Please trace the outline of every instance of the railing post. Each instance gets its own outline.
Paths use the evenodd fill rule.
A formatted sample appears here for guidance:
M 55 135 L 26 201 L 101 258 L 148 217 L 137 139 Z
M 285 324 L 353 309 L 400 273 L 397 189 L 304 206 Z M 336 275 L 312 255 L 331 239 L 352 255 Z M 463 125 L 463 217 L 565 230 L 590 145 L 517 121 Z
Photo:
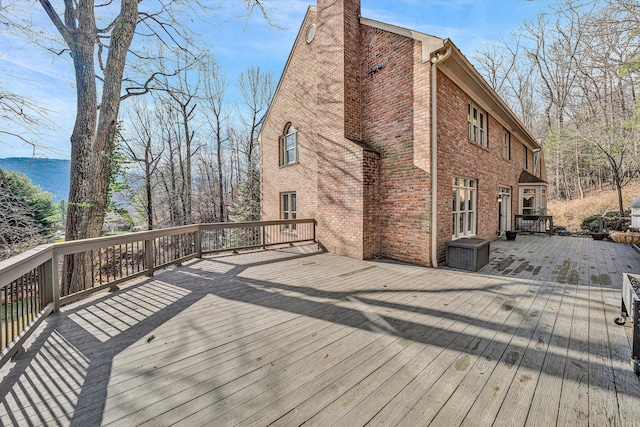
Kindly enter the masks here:
M 54 304 L 53 312 L 59 312 L 60 308 L 60 291 L 59 268 L 59 258 L 54 249 L 52 253 L 51 260 L 47 264 L 50 262 L 51 264 L 46 266 L 46 270 L 50 271 L 50 284 L 51 300 Z
M 43 297 L 42 295 L 44 305 L 54 302 L 54 284 L 55 282 L 53 278 L 54 276 L 54 260 L 52 254 L 52 258 L 45 263 L 43 267 L 43 276 L 41 292 L 43 293 Z
M 314 242 L 316 242 L 316 220 L 314 219 L 312 223 L 313 243 Z
M 195 243 L 194 241 L 195 246 L 195 250 L 196 258 L 201 259 L 202 257 L 202 235 L 201 237 L 202 230 L 200 225 L 199 224 L 198 228 L 195 233 Z
M 146 275 L 150 277 L 154 275 L 154 259 L 153 255 L 154 251 L 153 243 L 153 239 L 147 239 L 144 244 L 145 248 L 145 261 L 147 273 Z
M 261 241 L 263 250 L 264 249 L 266 249 L 266 227 L 265 225 L 261 225 L 261 237 L 262 241 Z
M 549 235 L 553 235 L 554 228 L 553 225 L 553 218 L 551 215 L 549 218 L 549 226 L 550 230 L 549 231 Z

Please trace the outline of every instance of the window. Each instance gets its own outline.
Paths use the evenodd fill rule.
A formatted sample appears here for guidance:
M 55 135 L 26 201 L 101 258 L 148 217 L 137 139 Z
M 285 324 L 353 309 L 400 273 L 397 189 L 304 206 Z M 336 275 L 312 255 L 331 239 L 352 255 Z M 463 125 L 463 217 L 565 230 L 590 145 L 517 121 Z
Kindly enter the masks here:
M 522 215 L 546 215 L 547 203 L 547 190 L 546 185 L 541 184 L 539 185 L 534 185 L 520 186 L 520 209 Z
M 487 148 L 487 114 L 476 106 L 470 103 L 468 105 L 468 137 L 470 141 L 483 147 Z
M 296 209 L 297 211 L 297 207 L 296 192 L 291 192 L 287 193 L 281 193 L 281 218 L 285 220 L 297 219 Z M 283 224 L 283 230 L 290 231 L 296 231 L 296 224 Z
M 534 150 L 533 153 L 533 168 L 534 174 L 536 173 L 539 157 L 540 150 Z
M 460 178 L 455 177 L 452 183 L 452 200 L 453 204 L 452 217 L 452 235 L 453 239 L 475 235 L 476 231 L 476 181 L 472 179 Z
M 528 150 L 526 146 L 523 146 L 523 168 L 524 170 L 528 170 Z
M 298 136 L 298 130 L 290 122 L 285 128 L 284 134 L 280 138 L 280 165 L 283 166 L 289 165 L 297 163 L 299 159 Z
M 536 207 L 536 190 L 532 188 L 523 188 L 522 205 L 522 215 L 533 215 L 535 211 Z
M 504 133 L 503 152 L 503 158 L 506 160 L 511 160 L 511 135 L 509 131 L 505 129 Z

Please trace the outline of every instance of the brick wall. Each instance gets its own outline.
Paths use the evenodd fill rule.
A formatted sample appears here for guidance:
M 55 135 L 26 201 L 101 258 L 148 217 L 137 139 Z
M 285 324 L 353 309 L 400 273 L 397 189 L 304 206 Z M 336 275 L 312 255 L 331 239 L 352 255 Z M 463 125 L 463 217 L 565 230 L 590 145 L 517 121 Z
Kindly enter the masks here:
M 263 129 L 261 143 L 263 219 L 274 219 L 280 216 L 279 195 L 286 191 L 296 191 L 298 199 L 298 218 L 313 217 L 318 220 L 317 239 L 331 252 L 361 258 L 380 256 L 430 266 L 431 222 L 431 163 L 430 63 L 422 63 L 421 42 L 389 32 L 359 24 L 360 0 L 318 0 L 318 6 L 307 14 Z M 467 95 L 442 73 L 438 71 L 438 258 L 443 261 L 446 242 L 451 240 L 451 203 L 452 177 L 457 176 L 477 179 L 477 236 L 494 240 L 498 226 L 498 204 L 496 198 L 500 185 L 512 188 L 512 214 L 518 213 L 518 179 L 522 164 L 522 143 L 512 134 L 512 159 L 508 161 L 502 158 L 503 128 L 493 117 L 489 118 L 488 149 L 469 142 L 467 135 Z M 292 122 L 300 131 L 300 164 L 279 168 L 279 138 L 287 122 Z M 316 37 L 310 45 L 305 40 L 307 28 L 313 23 L 317 24 Z
M 344 138 L 360 141 L 362 138 L 362 127 L 361 108 L 362 102 L 360 88 L 360 81 L 361 77 L 360 68 L 360 57 L 361 35 L 359 20 L 361 12 L 360 7 L 360 0 L 344 0 L 343 30 L 344 34 L 344 105 L 345 110 L 344 131 Z
M 477 179 L 477 237 L 493 240 L 497 238 L 498 223 L 498 207 L 497 196 L 499 186 L 509 186 L 512 190 L 512 214 L 516 214 L 518 207 L 518 178 L 522 169 L 523 144 L 512 134 L 512 155 L 510 161 L 503 159 L 503 126 L 489 115 L 488 148 L 484 148 L 470 142 L 467 135 L 467 102 L 471 99 L 442 72 L 438 71 L 438 215 L 438 257 L 440 261 L 445 260 L 445 243 L 451 240 L 452 226 L 452 178 L 456 176 Z
M 318 212 L 317 183 L 317 163 L 316 100 L 316 70 L 313 65 L 315 58 L 315 44 L 306 44 L 306 34 L 310 25 L 316 22 L 316 8 L 310 8 L 301 26 L 300 33 L 294 44 L 287 68 L 281 79 L 274 102 L 270 106 L 269 114 L 261 132 L 261 219 L 266 220 L 280 219 L 280 193 L 295 191 L 297 198 L 297 218 L 317 218 Z M 289 121 L 299 130 L 299 164 L 283 167 L 279 166 L 279 139 Z
M 363 203 L 363 258 L 367 259 L 379 256 L 381 243 L 380 222 L 380 157 L 379 153 L 366 149 L 363 153 L 363 194 L 364 198 Z
M 371 27 L 362 26 L 362 94 L 363 140 L 380 153 L 380 212 L 379 216 L 380 252 L 381 256 L 424 265 L 430 265 L 429 253 L 430 239 L 430 177 L 428 166 L 430 161 L 429 140 L 429 67 L 420 61 L 421 55 L 420 44 L 412 39 Z M 381 64 L 385 66 L 374 73 L 371 69 Z

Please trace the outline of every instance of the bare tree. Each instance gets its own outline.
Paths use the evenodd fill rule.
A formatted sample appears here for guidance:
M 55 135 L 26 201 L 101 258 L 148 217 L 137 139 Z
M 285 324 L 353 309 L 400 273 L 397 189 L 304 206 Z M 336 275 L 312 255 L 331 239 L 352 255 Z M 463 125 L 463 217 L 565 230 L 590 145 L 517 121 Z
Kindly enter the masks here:
M 39 0 L 40 4 L 57 31 L 63 47 L 58 49 L 50 48 L 58 54 L 69 53 L 73 62 L 76 84 L 77 104 L 75 125 L 71 137 L 71 177 L 68 208 L 66 237 L 70 240 L 100 236 L 107 203 L 106 197 L 113 142 L 116 135 L 120 102 L 125 98 L 150 91 L 158 73 L 143 77 L 126 72 L 135 62 L 128 64 L 128 60 L 134 58 L 141 62 L 149 61 L 155 54 L 147 49 L 148 43 L 141 43 L 142 48 L 134 51 L 131 47 L 134 36 L 141 39 L 159 39 L 164 46 L 183 52 L 192 51 L 194 45 L 188 46 L 192 32 L 185 16 L 195 16 L 197 10 L 206 12 L 212 8 L 211 3 L 202 1 L 171 0 L 159 2 L 141 2 L 137 0 L 121 0 L 118 5 L 110 1 L 97 3 L 91 0 L 64 1 L 62 6 L 57 7 L 49 0 Z M 66 268 L 68 275 L 65 280 L 71 284 L 75 283 L 74 276 L 82 273 L 73 266 L 73 261 L 69 259 Z M 250 13 L 255 7 L 265 13 L 261 0 L 242 0 Z M 9 1 L 13 4 L 23 6 L 24 13 L 32 13 L 30 1 Z M 46 37 L 46 31 L 28 31 L 40 37 Z M 23 21 L 19 21 L 15 27 L 24 27 Z
M 223 145 L 227 141 L 227 137 L 224 132 L 225 126 L 228 119 L 228 114 L 225 109 L 224 100 L 227 88 L 226 75 L 216 62 L 212 60 L 202 66 L 201 73 L 205 75 L 203 79 L 204 89 L 204 97 L 208 107 L 207 122 L 213 138 L 216 156 L 218 177 L 217 181 L 218 185 L 218 198 L 219 220 L 225 222 L 226 218 L 224 182 L 223 169 Z
M 181 186 L 184 217 L 183 225 L 192 223 L 192 158 L 201 146 L 194 146 L 195 131 L 193 127 L 193 122 L 196 116 L 200 87 L 199 75 L 195 75 L 197 71 L 193 67 L 199 58 L 190 58 L 190 55 L 178 55 L 176 59 L 177 65 L 175 69 L 179 70 L 175 76 L 170 77 L 164 76 L 161 80 L 157 89 L 162 91 L 165 95 L 165 103 L 177 112 L 175 117 L 181 131 L 176 133 L 176 140 L 179 144 L 177 153 L 180 160 L 178 166 L 181 177 Z
M 39 140 L 45 136 L 47 130 L 51 130 L 55 128 L 55 124 L 48 117 L 49 111 L 42 106 L 38 105 L 32 100 L 8 90 L 0 85 L 0 123 L 5 124 L 0 127 L 0 135 L 4 135 L 8 137 L 12 137 L 24 143 L 31 145 L 34 149 L 42 144 Z M 5 144 L 10 145 L 10 140 L 2 138 L 0 142 Z
M 272 74 L 261 72 L 259 67 L 252 67 L 240 75 L 239 82 L 245 114 L 241 115 L 244 129 L 239 135 L 244 140 L 241 148 L 244 152 L 246 170 L 243 178 L 238 184 L 238 198 L 234 206 L 234 220 L 243 221 L 257 221 L 260 217 L 260 179 L 258 166 L 258 154 L 256 150 L 258 146 L 258 136 L 264 115 L 273 95 L 274 87 Z
M 256 150 L 258 146 L 258 136 L 264 115 L 273 95 L 274 87 L 273 75 L 267 73 L 261 72 L 259 67 L 251 67 L 246 71 L 240 74 L 239 83 L 242 96 L 243 109 L 247 112 L 241 116 L 246 130 L 247 138 L 245 151 L 247 166 L 247 170 L 253 170 L 256 165 L 257 155 Z
M 607 180 L 618 190 L 619 209 L 623 209 L 621 187 L 637 174 L 640 146 L 637 129 L 632 125 L 637 108 L 636 99 L 637 72 L 640 68 L 632 66 L 640 55 L 640 35 L 637 30 L 640 5 L 637 0 L 591 2 L 576 0 L 566 0 L 547 9 L 499 44 L 488 48 L 478 56 L 479 67 L 488 80 L 544 143 L 552 195 L 567 198 L 582 197 L 587 187 L 601 186 Z
M 161 139 L 157 137 L 154 121 L 147 105 L 136 99 L 129 111 L 129 120 L 131 132 L 131 138 L 123 140 L 126 154 L 130 160 L 139 164 L 143 171 L 144 189 L 145 202 L 144 205 L 147 227 L 150 231 L 154 228 L 153 211 L 153 192 L 154 188 L 153 179 L 164 150 Z

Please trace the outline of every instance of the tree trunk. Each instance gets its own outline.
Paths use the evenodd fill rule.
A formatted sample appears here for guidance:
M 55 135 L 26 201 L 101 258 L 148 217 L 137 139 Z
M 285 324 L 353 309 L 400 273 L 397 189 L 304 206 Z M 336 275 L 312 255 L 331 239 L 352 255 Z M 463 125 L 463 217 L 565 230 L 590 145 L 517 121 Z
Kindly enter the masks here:
M 138 0 L 122 0 L 120 12 L 110 36 L 108 54 L 105 68 L 99 118 L 95 66 L 95 47 L 98 41 L 98 35 L 93 1 L 65 2 L 64 23 L 48 0 L 40 0 L 41 5 L 62 36 L 70 51 L 74 66 L 77 90 L 76 118 L 71 139 L 70 185 L 67 215 L 66 240 L 73 240 L 96 237 L 101 233 L 105 212 L 108 182 L 109 166 L 116 129 L 122 79 L 128 49 L 133 38 L 138 12 Z M 63 280 L 63 294 L 80 290 L 86 286 L 85 277 L 92 266 L 86 264 L 84 258 L 67 256 L 65 260 L 65 276 Z
M 218 136 L 217 147 L 217 156 L 218 172 L 219 206 L 219 222 L 226 222 L 224 216 L 225 209 L 224 208 L 224 199 L 225 201 L 224 192 L 223 180 L 222 165 L 222 143 L 221 138 L 222 137 Z
M 151 175 L 151 171 L 149 165 L 148 159 L 145 159 L 145 180 L 146 202 L 147 229 L 152 230 L 154 225 L 153 225 L 152 190 Z

